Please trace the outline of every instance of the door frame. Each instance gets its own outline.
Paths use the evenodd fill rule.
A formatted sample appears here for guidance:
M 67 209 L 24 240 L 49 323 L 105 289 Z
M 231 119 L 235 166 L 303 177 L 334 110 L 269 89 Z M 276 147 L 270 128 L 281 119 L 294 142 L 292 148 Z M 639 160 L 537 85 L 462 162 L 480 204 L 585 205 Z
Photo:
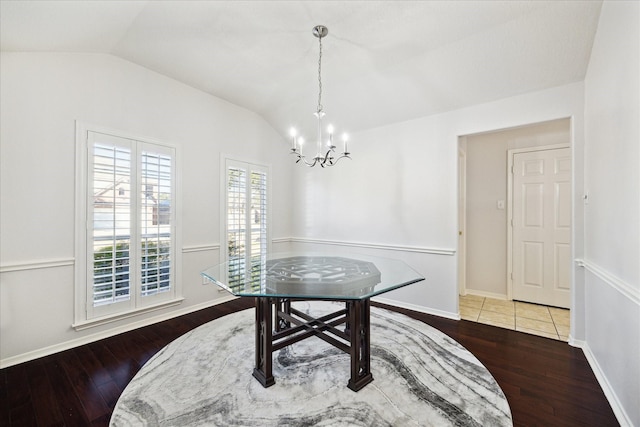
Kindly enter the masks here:
M 466 141 L 460 137 L 458 144 L 458 227 L 459 231 L 458 238 L 458 294 L 463 296 L 466 295 L 466 212 L 467 208 L 466 203 L 466 164 L 467 160 L 466 153 Z
M 557 144 L 514 149 L 507 149 L 507 170 L 508 174 L 507 181 L 507 276 L 506 280 L 507 286 L 507 300 L 513 300 L 513 210 L 513 202 L 514 156 L 515 154 L 553 150 L 557 149 L 572 148 L 570 143 Z M 573 170 L 571 176 L 573 180 Z M 572 195 L 573 193 L 573 183 L 572 185 Z M 573 295 L 573 289 L 570 290 Z M 573 157 L 572 151 L 570 156 Z M 573 238 L 571 242 L 573 246 Z M 571 284 L 573 288 L 573 282 Z

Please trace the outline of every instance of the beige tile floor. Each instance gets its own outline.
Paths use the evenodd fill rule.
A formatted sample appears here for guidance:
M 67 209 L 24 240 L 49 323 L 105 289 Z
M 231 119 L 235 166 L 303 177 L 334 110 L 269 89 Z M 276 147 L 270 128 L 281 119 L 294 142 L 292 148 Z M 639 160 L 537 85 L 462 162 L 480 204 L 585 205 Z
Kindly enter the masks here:
M 570 320 L 569 310 L 521 302 L 495 299 L 472 295 L 468 295 L 459 297 L 461 319 L 469 320 L 500 327 L 564 341 L 568 341 Z

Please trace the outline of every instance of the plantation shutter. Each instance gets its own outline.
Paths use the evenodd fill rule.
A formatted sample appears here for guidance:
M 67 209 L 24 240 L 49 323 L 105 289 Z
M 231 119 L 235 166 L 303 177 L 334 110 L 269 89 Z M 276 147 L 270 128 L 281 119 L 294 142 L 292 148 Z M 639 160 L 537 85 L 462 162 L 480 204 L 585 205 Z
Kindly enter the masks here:
M 252 277 L 262 274 L 259 260 L 265 258 L 268 250 L 268 175 L 267 168 L 242 162 L 227 160 L 226 167 L 226 217 L 227 259 L 229 263 L 229 282 L 232 286 L 247 281 Z M 251 265 L 251 277 L 246 277 L 242 274 L 245 265 Z
M 131 229 L 133 210 L 133 201 L 131 197 L 134 162 L 132 158 L 132 145 L 130 141 L 122 138 L 91 133 L 90 157 L 91 181 L 89 186 L 92 230 L 89 254 L 90 258 L 89 262 L 92 272 L 91 305 L 98 306 L 131 299 L 130 266 Z
M 267 176 L 266 172 L 257 170 L 251 170 L 250 197 L 250 216 L 248 219 L 249 226 L 248 227 L 251 231 L 250 251 L 251 269 L 251 283 L 263 283 L 260 279 L 267 274 L 264 270 L 264 263 L 267 253 Z
M 173 202 L 173 165 L 172 156 L 160 147 L 149 144 L 143 144 L 141 156 L 140 187 L 140 249 L 141 253 L 140 262 L 141 295 L 144 297 L 169 291 L 171 287 L 171 267 L 174 256 L 172 249 L 174 215 Z
M 175 257 L 175 155 L 174 148 L 95 132 L 88 132 L 88 175 L 87 246 L 88 266 L 87 318 L 102 316 L 128 309 L 150 305 L 172 297 Z
M 257 171 L 251 171 L 251 184 L 250 188 L 251 196 L 251 201 L 250 205 L 251 215 L 248 219 L 250 224 L 251 236 L 251 254 L 254 255 L 260 254 L 266 250 L 267 240 L 267 176 L 265 172 Z

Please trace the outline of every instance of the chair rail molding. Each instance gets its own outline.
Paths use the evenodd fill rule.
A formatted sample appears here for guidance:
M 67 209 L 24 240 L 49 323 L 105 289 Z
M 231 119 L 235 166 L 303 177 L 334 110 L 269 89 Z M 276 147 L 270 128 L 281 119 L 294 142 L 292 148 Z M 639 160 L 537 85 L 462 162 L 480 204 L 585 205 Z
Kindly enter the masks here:
M 375 243 L 357 242 L 331 240 L 307 238 L 296 237 L 292 237 L 288 239 L 292 243 L 296 243 L 317 244 L 338 246 L 351 247 L 357 247 L 369 249 L 388 250 L 393 251 L 410 252 L 448 256 L 452 256 L 456 254 L 456 249 L 436 248 L 401 245 L 396 245 Z
M 18 271 L 31 270 L 49 268 L 54 268 L 72 266 L 75 264 L 75 257 L 70 257 L 68 258 L 60 258 L 36 260 L 21 262 L 9 263 L 0 265 L 0 273 L 4 273 Z
M 197 245 L 183 246 L 182 251 L 182 253 L 206 252 L 211 251 L 215 251 L 220 250 L 220 244 L 204 244 L 200 245 Z
M 608 285 L 615 289 L 636 304 L 640 306 L 640 288 L 636 288 L 632 286 L 616 276 L 612 274 L 600 266 L 588 260 L 582 259 L 576 259 L 575 261 L 576 265 L 583 268 L 590 273 L 596 276 Z

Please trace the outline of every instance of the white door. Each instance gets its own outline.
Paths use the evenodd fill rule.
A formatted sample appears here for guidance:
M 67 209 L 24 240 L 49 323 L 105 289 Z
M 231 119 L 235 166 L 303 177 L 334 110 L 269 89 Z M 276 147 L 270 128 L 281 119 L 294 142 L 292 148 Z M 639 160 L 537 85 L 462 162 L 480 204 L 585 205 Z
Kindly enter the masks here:
M 512 262 L 513 282 L 512 293 L 513 299 L 547 305 L 570 308 L 570 276 L 571 184 L 571 155 L 569 147 L 545 150 L 519 153 L 513 155 L 513 225 Z

